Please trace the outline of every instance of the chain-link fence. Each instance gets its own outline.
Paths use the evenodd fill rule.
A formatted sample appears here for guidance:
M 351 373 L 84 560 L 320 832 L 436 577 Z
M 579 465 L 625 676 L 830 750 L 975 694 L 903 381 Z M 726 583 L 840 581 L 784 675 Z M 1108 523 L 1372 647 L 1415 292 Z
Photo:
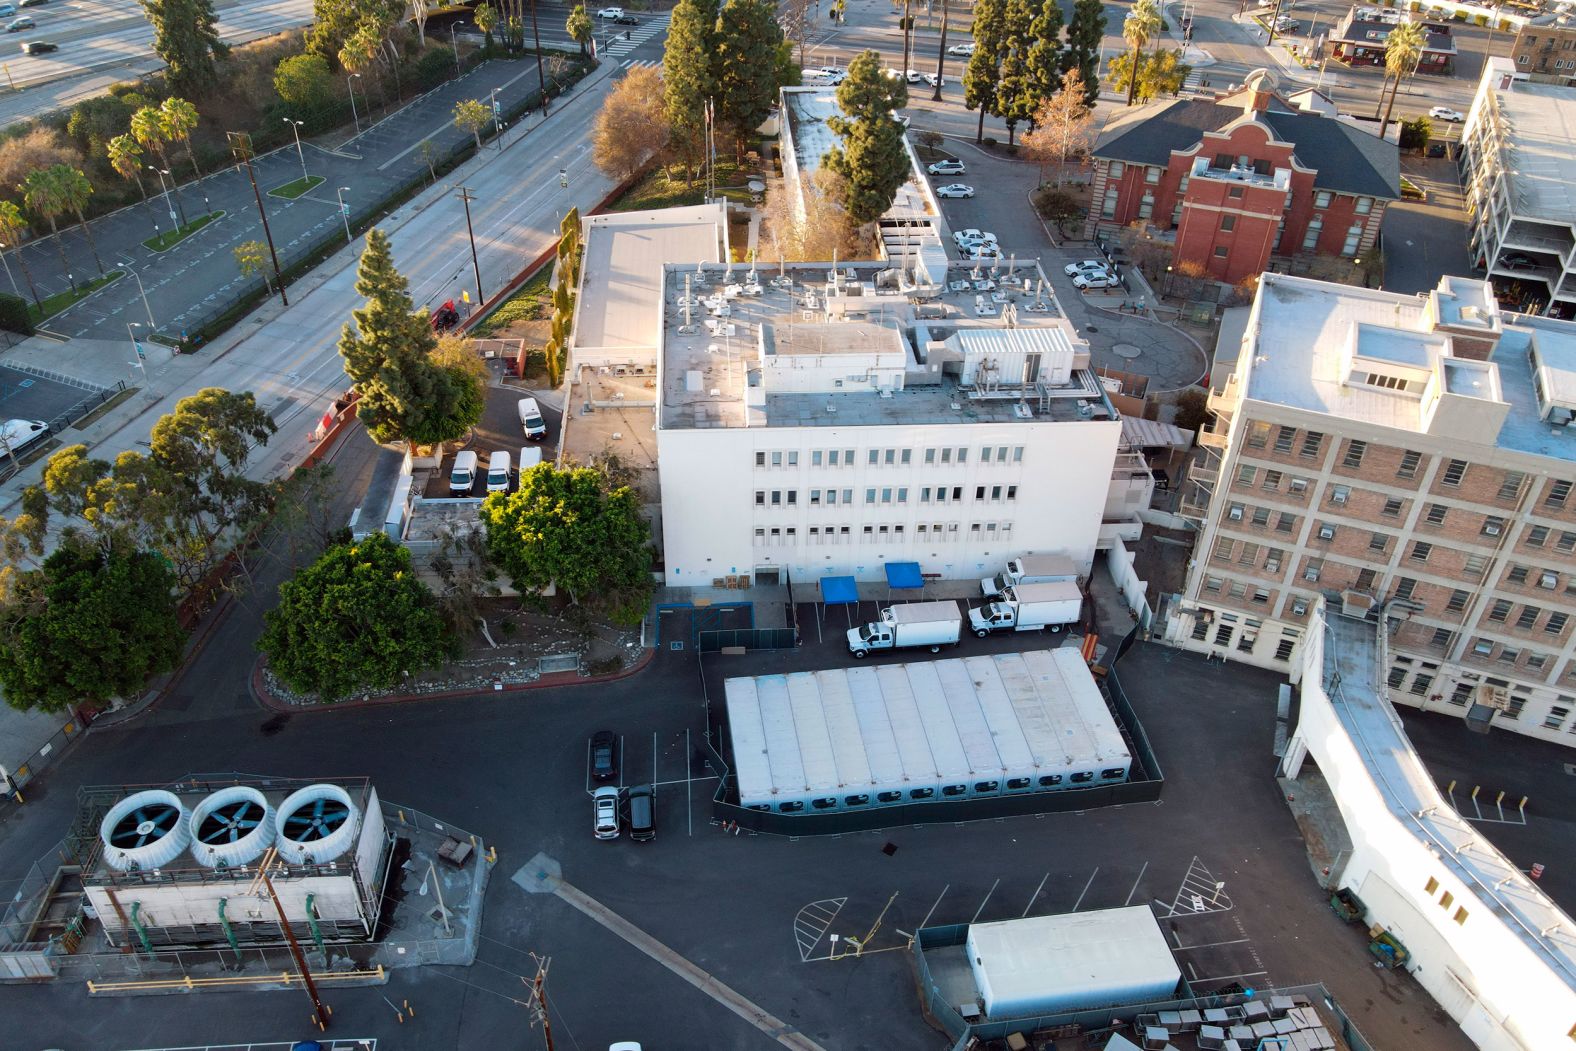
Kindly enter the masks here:
M 0 818 L 25 801 L 27 785 L 62 756 L 71 742 L 80 737 L 85 727 L 79 720 L 72 718 L 51 734 L 45 742 L 19 764 L 7 772 L 0 766 L 0 772 L 9 773 L 9 784 L 0 776 Z

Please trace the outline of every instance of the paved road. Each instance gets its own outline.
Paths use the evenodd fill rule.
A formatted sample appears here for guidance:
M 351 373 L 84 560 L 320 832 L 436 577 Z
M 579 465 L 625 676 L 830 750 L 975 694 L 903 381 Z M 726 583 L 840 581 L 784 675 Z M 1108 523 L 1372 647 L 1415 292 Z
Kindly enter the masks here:
M 9 93 L 0 99 L 0 126 L 35 117 L 102 90 L 109 85 L 161 68 L 163 62 L 150 52 L 154 33 L 137 4 L 123 0 L 59 0 L 20 12 L 34 18 L 37 29 L 0 36 L 0 66 Z M 220 34 L 227 43 L 238 44 L 313 22 L 313 0 L 223 0 L 215 4 Z M 30 58 L 20 53 L 23 40 L 46 40 L 60 45 L 59 52 Z
M 66 337 L 125 338 L 127 322 L 147 323 L 150 315 L 161 332 L 176 338 L 227 306 L 259 280 L 240 275 L 231 250 L 242 241 L 264 240 L 254 195 L 244 170 L 227 168 L 175 190 L 175 203 L 160 195 L 95 221 L 92 226 L 106 267 L 130 267 L 143 281 L 124 278 L 50 319 L 45 330 Z M 292 145 L 260 157 L 253 164 L 263 194 L 308 174 L 324 178 L 322 184 L 295 201 L 265 195 L 271 231 L 283 267 L 344 233 L 338 209 L 340 186 L 355 218 L 394 189 L 425 178 L 428 170 L 421 143 L 432 142 L 434 157 L 440 160 L 465 143 L 469 134 L 453 125 L 452 108 L 458 98 L 487 98 L 495 87 L 504 111 L 537 88 L 535 60 L 495 60 L 476 67 L 347 141 L 307 142 L 300 156 Z M 54 236 L 33 241 L 22 250 L 41 294 L 46 296 L 69 286 Z M 160 228 L 168 230 L 178 202 L 187 217 L 223 210 L 224 217 L 167 251 L 155 253 L 140 243 Z M 84 235 L 73 229 L 60 233 L 73 274 L 79 279 L 96 272 Z

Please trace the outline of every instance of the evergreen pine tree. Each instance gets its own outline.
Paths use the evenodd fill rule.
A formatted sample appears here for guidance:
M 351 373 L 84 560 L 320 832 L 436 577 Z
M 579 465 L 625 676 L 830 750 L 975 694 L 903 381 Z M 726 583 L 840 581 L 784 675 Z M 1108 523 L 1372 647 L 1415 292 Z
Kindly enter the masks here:
M 168 66 L 167 79 L 170 87 L 182 96 L 195 96 L 217 83 L 214 61 L 228 54 L 228 47 L 219 38 L 212 0 L 141 0 L 145 15 L 155 30 L 153 49 Z
M 840 138 L 840 144 L 827 153 L 823 164 L 845 180 L 845 211 L 856 224 L 873 223 L 890 207 L 899 187 L 909 178 L 910 168 L 901 125 L 894 118 L 894 112 L 908 104 L 905 82 L 886 74 L 875 51 L 865 51 L 850 61 L 845 78 L 836 91 L 842 115 L 830 119 L 827 124 Z
M 728 0 L 720 12 L 717 25 L 717 118 L 733 129 L 736 143 L 742 145 L 769 116 L 778 99 L 778 90 L 782 85 L 778 57 L 785 39 L 773 4 L 765 0 Z
M 691 174 L 699 158 L 705 124 L 704 113 L 707 100 L 716 96 L 718 90 L 716 68 L 718 6 L 716 0 L 680 0 L 673 10 L 665 49 L 663 71 L 665 115 L 672 132 L 671 144 L 684 160 L 687 172 Z
M 983 142 L 983 124 L 986 113 L 996 113 L 998 88 L 1002 73 L 1002 63 L 1008 43 L 1005 33 L 1006 0 L 978 0 L 974 8 L 973 39 L 975 50 L 968 61 L 963 78 L 966 108 L 979 110 L 976 142 Z
M 1062 36 L 1064 20 L 1057 0 L 1044 0 L 1040 10 L 1034 18 L 1031 29 L 1032 41 L 1027 58 L 1029 76 L 1035 102 L 1053 95 L 1060 89 L 1062 78 Z
M 1027 0 L 1007 0 L 1004 16 L 1005 38 L 994 114 L 1005 121 L 1009 135 L 1009 147 L 1013 142 L 1017 125 L 1031 120 L 1039 97 L 1035 78 L 1029 59 L 1033 42 L 1031 26 L 1036 22 Z
M 1107 23 L 1102 0 L 1076 0 L 1072 20 L 1067 30 L 1066 46 L 1062 54 L 1063 71 L 1076 70 L 1084 82 L 1087 105 L 1092 106 L 1098 98 L 1100 89 L 1098 69 L 1100 51 Z

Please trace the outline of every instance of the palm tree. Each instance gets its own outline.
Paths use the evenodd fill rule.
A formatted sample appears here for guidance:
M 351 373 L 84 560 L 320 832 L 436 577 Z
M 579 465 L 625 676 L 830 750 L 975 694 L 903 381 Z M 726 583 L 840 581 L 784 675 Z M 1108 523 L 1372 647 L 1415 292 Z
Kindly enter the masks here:
M 160 126 L 166 139 L 173 142 L 180 142 L 186 150 L 198 179 L 203 177 L 191 146 L 190 136 L 200 120 L 195 106 L 186 100 L 174 96 L 165 100 L 160 107 Z
M 579 44 L 582 56 L 588 55 L 587 46 L 593 36 L 593 25 L 583 3 L 576 5 L 568 17 L 566 24 L 566 31 L 575 42 Z
M 106 272 L 97 249 L 96 242 L 86 221 L 84 210 L 94 191 L 92 184 L 84 172 L 61 162 L 46 170 L 55 181 L 58 196 L 62 206 L 76 215 L 79 227 L 89 242 L 90 248 L 101 276 Z
M 484 32 L 484 46 L 490 50 L 492 43 L 492 32 L 498 23 L 498 13 L 489 3 L 482 3 L 474 9 L 473 18 L 477 27 Z
M 938 48 L 938 55 L 937 76 L 931 101 L 941 101 L 943 77 L 944 73 L 949 16 L 948 0 L 942 0 L 942 17 L 940 41 Z
M 1392 29 L 1387 36 L 1385 60 L 1387 78 L 1393 78 L 1390 95 L 1379 129 L 1379 135 L 1383 139 L 1389 123 L 1401 81 L 1414 72 L 1420 59 L 1426 39 L 1425 30 L 1420 22 L 1403 22 Z
M 1134 103 L 1144 47 L 1150 40 L 1158 36 L 1162 24 L 1158 8 L 1154 0 L 1136 0 L 1123 25 L 1123 36 L 1131 50 L 1132 58 L 1126 105 L 1130 106 Z
M 143 161 L 143 155 L 135 139 L 129 134 L 122 134 L 111 139 L 105 146 L 112 167 L 124 179 L 135 181 L 149 211 L 150 216 L 154 216 L 155 227 L 157 231 L 156 213 L 154 213 L 145 186 L 140 177 Z
M 0 200 L 0 236 L 3 240 L 0 251 L 6 248 L 14 248 L 16 261 L 20 264 L 38 310 L 42 313 L 42 303 L 21 249 L 21 242 L 27 231 L 28 224 L 20 209 L 13 202 Z
M 71 267 L 58 234 L 57 218 L 66 210 L 53 169 L 31 171 L 17 188 L 22 191 L 25 204 L 32 213 L 48 222 L 59 252 L 63 270 L 66 274 L 74 292 L 76 287 Z
M 150 105 L 137 110 L 132 116 L 130 123 L 130 133 L 138 144 L 155 152 L 161 163 L 161 170 L 168 173 L 170 169 L 165 149 L 166 137 L 161 110 Z M 188 225 L 177 186 L 173 195 L 181 227 Z M 171 183 L 175 184 L 174 173 L 170 173 Z

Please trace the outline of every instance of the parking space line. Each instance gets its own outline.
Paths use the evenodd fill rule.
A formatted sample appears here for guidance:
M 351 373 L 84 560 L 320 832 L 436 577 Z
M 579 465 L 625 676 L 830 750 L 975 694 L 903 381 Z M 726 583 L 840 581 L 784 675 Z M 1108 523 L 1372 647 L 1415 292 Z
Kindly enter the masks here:
M 1196 982 L 1203 983 L 1234 980 L 1249 977 L 1254 977 L 1267 975 L 1268 971 L 1258 970 L 1260 971 L 1244 972 L 1236 974 L 1213 976 L 1206 976 L 1197 978 Z
M 1148 866 L 1148 861 L 1146 860 L 1143 865 L 1124 904 L 1124 907 L 1131 904 L 1133 898 L 1136 893 Z
M 988 892 L 974 915 L 971 919 L 971 923 L 977 921 L 989 899 L 1000 882 L 1000 878 L 997 878 Z
M 1093 881 L 1099 871 L 1099 867 L 1096 867 L 1090 877 L 1075 903 L 1071 911 L 1076 912 Z
M 1025 908 L 1022 917 L 1027 917 L 1028 914 L 1039 894 L 1042 890 L 1049 877 L 1049 872 L 1047 872 L 1040 882 Z
M 1212 873 L 1194 855 L 1174 898 L 1169 904 L 1159 899 L 1153 899 L 1155 904 L 1165 911 L 1162 918 L 1171 918 L 1194 915 L 1201 915 L 1230 911 L 1233 907 L 1231 899 L 1224 891 L 1225 883 L 1215 879 Z M 1183 906 L 1184 898 L 1188 904 Z
M 848 899 L 841 897 L 815 901 L 804 906 L 796 913 L 793 925 L 796 942 L 802 962 L 811 962 L 813 952 Z
M 685 779 L 686 791 L 686 806 L 689 829 L 689 835 L 693 837 L 693 808 L 690 784 L 692 780 L 692 754 L 690 744 L 690 730 L 686 726 L 685 735 L 685 753 L 686 775 Z
M 950 888 L 950 883 L 944 887 L 920 924 L 918 928 L 922 929 L 928 925 L 928 922 L 944 896 Z

